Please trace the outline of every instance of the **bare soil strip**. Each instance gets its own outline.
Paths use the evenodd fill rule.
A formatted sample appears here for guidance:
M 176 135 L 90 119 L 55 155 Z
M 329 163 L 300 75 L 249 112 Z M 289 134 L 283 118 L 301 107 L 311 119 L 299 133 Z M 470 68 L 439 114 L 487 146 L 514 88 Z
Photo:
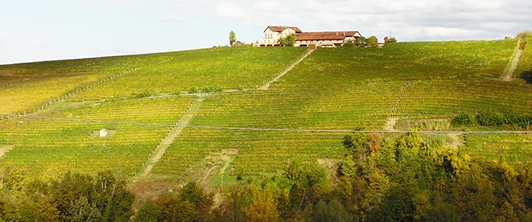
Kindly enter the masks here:
M 314 51 L 312 50 L 306 50 L 308 51 L 304 54 L 298 59 L 291 64 L 279 74 L 279 75 L 272 79 L 264 83 L 262 86 L 258 87 L 259 90 L 267 90 L 270 86 L 270 84 L 276 81 L 277 81 L 283 76 L 291 70 L 298 64 L 311 54 Z
M 502 78 L 503 81 L 512 81 L 514 77 L 514 72 L 518 65 L 522 55 L 523 51 L 524 50 L 520 48 L 520 42 L 522 41 L 518 41 L 516 48 L 508 65 L 504 71 Z
M 200 182 L 200 184 L 201 184 L 205 187 L 207 186 L 212 177 L 218 173 L 222 175 L 223 175 L 230 164 L 233 160 L 233 156 L 237 154 L 239 150 L 233 149 L 225 149 L 218 153 L 213 153 L 205 158 L 205 161 L 209 161 L 210 168 L 206 169 L 206 170 L 203 177 Z
M 0 146 L 0 158 L 1 158 L 8 152 L 12 149 L 13 149 L 14 146 Z
M 194 115 L 198 113 L 200 109 L 204 99 L 204 97 L 198 97 L 190 106 L 184 114 L 173 128 L 168 134 L 161 142 L 153 152 L 143 172 L 134 179 L 133 180 L 135 181 L 144 177 L 150 173 L 156 163 L 161 159 L 164 154 L 166 150 L 181 133 L 188 124 L 191 119 L 192 119 Z
M 396 130 L 394 129 L 395 125 L 399 119 L 398 117 L 389 117 L 386 122 L 383 128 L 383 130 L 387 130 L 391 131 Z
M 445 144 L 446 147 L 453 149 L 457 149 L 464 146 L 465 144 L 464 134 L 458 133 L 451 133 L 446 135 Z

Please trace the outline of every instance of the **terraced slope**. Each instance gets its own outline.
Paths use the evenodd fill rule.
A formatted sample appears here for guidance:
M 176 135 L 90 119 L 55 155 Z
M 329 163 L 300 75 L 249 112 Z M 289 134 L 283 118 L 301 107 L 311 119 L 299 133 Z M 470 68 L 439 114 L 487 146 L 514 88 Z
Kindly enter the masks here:
M 194 98 L 159 98 L 157 99 L 134 99 L 98 102 L 89 102 L 72 104 L 66 103 L 58 103 L 52 106 L 48 112 L 35 116 L 0 122 L 0 144 L 14 146 L 1 161 L 3 167 L 16 167 L 21 168 L 32 174 L 39 174 L 52 176 L 69 170 L 92 173 L 107 169 L 127 175 L 132 176 L 139 172 L 149 156 L 168 132 L 173 124 L 181 117 Z M 98 133 L 102 129 L 108 129 L 108 136 L 101 138 Z
M 9 65 L 0 66 L 0 80 L 8 80 L 7 84 L 0 83 L 0 114 L 8 114 L 28 112 L 33 112 L 49 102 L 68 95 L 72 95 L 102 82 L 118 76 L 138 71 L 140 68 L 166 61 L 171 54 L 151 54 L 145 55 L 112 57 L 44 62 Z
M 0 66 L 0 80 L 6 80 L 5 84 L 0 82 L 0 114 L 25 113 L 32 113 L 51 101 L 61 100 L 78 101 L 89 99 L 114 98 L 138 94 L 181 93 L 186 92 L 195 86 L 199 91 L 208 86 L 224 89 L 253 88 L 272 76 L 274 76 L 306 51 L 302 48 L 284 48 L 266 49 L 244 48 L 216 48 L 166 53 L 89 59 L 46 62 Z M 113 84 L 106 84 L 109 80 Z
M 269 175 L 280 172 L 290 160 L 319 161 L 323 163 L 332 164 L 343 155 L 341 140 L 345 133 L 331 130 L 349 130 L 356 129 L 381 130 L 391 116 L 397 119 L 397 125 L 389 127 L 407 129 L 418 126 L 431 130 L 450 130 L 450 118 L 462 112 L 490 111 L 505 114 L 530 114 L 532 105 L 532 84 L 522 81 L 503 82 L 499 80 L 512 54 L 516 40 L 499 41 L 402 43 L 387 45 L 381 49 L 348 48 L 318 49 L 266 90 L 250 90 L 276 75 L 295 59 L 305 53 L 305 48 L 284 48 L 209 49 L 171 53 L 156 60 L 160 64 L 131 69 L 129 73 L 79 92 L 54 105 L 46 111 L 32 116 L 43 118 L 18 118 L 0 122 L 0 146 L 13 147 L 0 162 L 8 166 L 27 167 L 28 171 L 38 174 L 44 170 L 54 172 L 61 167 L 92 172 L 103 169 L 114 169 L 123 171 L 130 175 L 141 172 L 149 156 L 191 104 L 193 97 L 166 96 L 206 87 L 225 89 L 250 88 L 246 90 L 216 93 L 204 99 L 199 110 L 154 166 L 151 173 L 160 178 L 198 178 L 203 182 L 222 183 L 224 176 L 240 177 Z M 528 135 L 506 136 L 502 140 L 486 138 L 503 155 L 515 155 L 518 147 L 523 147 L 525 155 L 532 147 Z M 482 155 L 483 137 L 478 135 L 454 135 L 465 139 L 464 150 L 474 155 Z M 115 133 L 108 138 L 99 138 L 92 135 L 103 127 Z M 216 156 L 224 156 L 223 167 L 216 174 Z M 523 68 L 529 51 L 525 51 L 519 69 Z M 194 175 L 209 172 L 209 177 Z M 487 159 L 497 155 L 485 155 Z M 469 130 L 480 130 L 472 126 Z
M 108 97 L 119 97 L 142 93 L 154 94 L 167 93 L 185 93 L 194 88 L 200 91 L 206 87 L 210 87 L 222 89 L 244 89 L 255 88 L 265 80 L 275 75 L 286 67 L 294 60 L 306 51 L 302 48 L 275 48 L 271 49 L 259 48 L 217 48 L 182 52 L 173 54 L 173 58 L 161 65 L 149 67 L 119 78 L 111 84 L 107 84 L 100 87 L 91 89 L 72 98 L 74 100 Z
M 173 175 L 190 174 L 192 169 L 209 164 L 204 160 L 212 153 L 220 152 L 224 149 L 237 149 L 238 153 L 233 163 L 233 175 L 256 175 L 274 173 L 284 168 L 286 161 L 317 159 L 327 162 L 342 157 L 341 139 L 344 134 L 332 132 L 309 133 L 304 130 L 382 129 L 389 116 L 397 117 L 407 130 L 411 127 L 419 126 L 428 129 L 451 130 L 449 122 L 457 113 L 484 111 L 524 114 L 530 113 L 532 89 L 531 85 L 520 82 L 505 82 L 498 80 L 513 52 L 516 41 L 483 41 L 477 42 L 419 43 L 405 43 L 387 46 L 381 49 L 319 49 L 277 82 L 272 84 L 269 90 L 216 95 L 206 99 L 202 108 L 190 124 L 199 128 L 184 130 L 184 136 L 173 144 L 154 171 L 159 174 L 169 174 Z M 233 128 L 242 128 L 235 132 L 217 129 L 209 126 Z M 479 146 L 473 145 L 467 152 L 478 153 Z M 442 136 L 442 142 L 451 144 L 457 141 L 445 141 L 454 138 Z M 302 130 L 298 131 L 265 131 L 269 129 Z M 531 145 L 525 142 L 520 144 L 528 144 L 524 149 L 532 149 Z

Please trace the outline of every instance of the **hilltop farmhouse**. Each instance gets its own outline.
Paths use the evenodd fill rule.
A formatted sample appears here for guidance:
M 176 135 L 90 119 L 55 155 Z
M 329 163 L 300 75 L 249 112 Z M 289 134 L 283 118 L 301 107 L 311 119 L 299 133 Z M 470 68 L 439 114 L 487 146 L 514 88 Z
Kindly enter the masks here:
M 296 34 L 296 41 L 294 46 L 308 46 L 312 44 L 317 46 L 321 46 L 325 47 L 330 46 L 340 46 L 347 42 L 354 41 L 358 38 L 363 36 L 357 31 L 339 31 L 317 32 L 302 32 L 298 27 L 282 26 L 268 26 L 264 31 L 264 39 L 261 41 L 256 43 L 257 46 L 276 46 L 280 45 L 279 39 L 287 36 L 291 34 Z

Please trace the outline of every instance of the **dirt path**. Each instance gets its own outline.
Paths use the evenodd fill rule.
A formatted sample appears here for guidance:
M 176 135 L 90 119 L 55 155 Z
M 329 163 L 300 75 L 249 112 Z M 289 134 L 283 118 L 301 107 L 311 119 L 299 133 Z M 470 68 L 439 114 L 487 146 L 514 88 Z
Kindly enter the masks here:
M 453 149 L 457 149 L 464 146 L 465 144 L 464 135 L 460 133 L 449 133 L 451 134 L 446 134 L 445 145 L 447 147 Z
M 213 153 L 205 158 L 205 161 L 208 161 L 211 166 L 204 173 L 200 183 L 204 186 L 207 186 L 212 177 L 218 173 L 222 176 L 233 160 L 233 156 L 237 154 L 239 150 L 233 149 L 225 149 L 218 153 Z
M 12 149 L 13 149 L 14 146 L 0 146 L 0 158 L 1 158 L 8 152 Z
M 286 68 L 278 75 L 274 78 L 266 82 L 261 86 L 258 87 L 259 90 L 267 90 L 270 86 L 270 84 L 276 81 L 277 81 L 283 76 L 291 70 L 298 64 L 311 54 L 314 51 L 312 50 L 306 50 L 308 51 L 304 54 L 298 59 L 291 64 Z
M 383 128 L 383 130 L 387 130 L 391 131 L 395 130 L 394 128 L 396 124 L 399 119 L 398 117 L 389 117 L 386 122 Z
M 504 71 L 502 78 L 503 81 L 512 81 L 514 77 L 514 72 L 518 65 L 522 55 L 523 51 L 519 46 L 520 46 L 520 41 L 518 41 L 518 43 L 514 52 L 512 56 L 512 58 L 510 62 Z
M 161 159 L 164 154 L 166 150 L 181 133 L 186 126 L 196 113 L 198 113 L 205 97 L 200 96 L 192 103 L 184 114 L 173 128 L 168 134 L 161 142 L 153 152 L 143 172 L 132 180 L 134 181 L 138 180 L 144 177 L 151 172 L 155 164 Z
M 393 117 L 395 111 L 399 105 L 402 98 L 405 92 L 410 86 L 412 82 L 410 81 L 409 80 L 401 90 L 398 96 L 398 98 L 395 105 L 392 108 L 390 112 L 389 117 Z

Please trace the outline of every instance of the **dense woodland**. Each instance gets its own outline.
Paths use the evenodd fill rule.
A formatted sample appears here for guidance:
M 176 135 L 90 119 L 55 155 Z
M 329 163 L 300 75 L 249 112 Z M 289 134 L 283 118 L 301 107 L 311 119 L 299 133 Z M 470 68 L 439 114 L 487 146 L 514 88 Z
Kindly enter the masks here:
M 240 178 L 238 184 L 223 192 L 223 201 L 214 201 L 214 195 L 194 182 L 188 183 L 179 191 L 172 191 L 141 204 L 139 209 L 133 209 L 135 195 L 126 189 L 126 180 L 108 172 L 103 172 L 93 175 L 66 173 L 60 179 L 48 181 L 26 178 L 23 172 L 15 168 L 3 169 L 0 193 L 0 219 L 6 221 L 212 221 L 292 221 L 296 220 L 313 221 L 532 221 L 532 171 L 526 166 L 511 167 L 502 157 L 499 161 L 489 162 L 472 158 L 458 150 L 444 148 L 441 144 L 421 137 L 417 132 L 395 136 L 355 133 L 346 136 L 337 144 L 345 146 L 345 156 L 334 171 L 329 172 L 315 161 L 290 163 L 282 175 L 264 179 Z

